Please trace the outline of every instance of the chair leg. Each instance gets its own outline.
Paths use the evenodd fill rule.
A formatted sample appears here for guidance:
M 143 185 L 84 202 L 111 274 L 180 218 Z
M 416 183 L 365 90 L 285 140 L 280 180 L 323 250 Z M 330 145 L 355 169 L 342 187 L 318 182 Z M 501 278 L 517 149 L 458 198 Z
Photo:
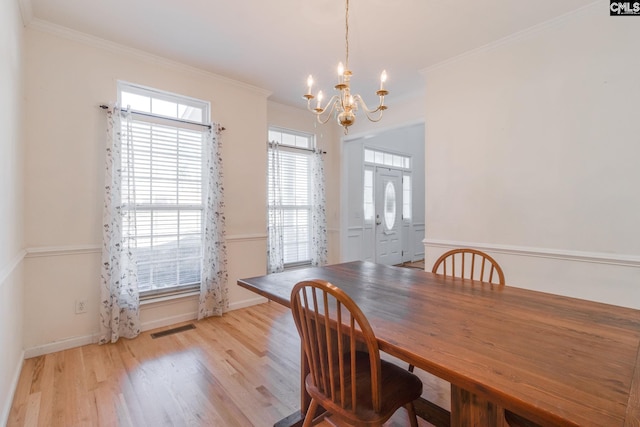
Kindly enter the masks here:
M 304 421 L 302 427 L 310 427 L 314 421 L 314 417 L 318 407 L 318 403 L 316 399 L 312 399 L 306 413 Z
M 411 403 L 406 404 L 405 407 L 407 411 L 409 419 L 410 425 L 412 427 L 418 427 L 418 423 L 414 405 L 413 402 L 409 402 Z

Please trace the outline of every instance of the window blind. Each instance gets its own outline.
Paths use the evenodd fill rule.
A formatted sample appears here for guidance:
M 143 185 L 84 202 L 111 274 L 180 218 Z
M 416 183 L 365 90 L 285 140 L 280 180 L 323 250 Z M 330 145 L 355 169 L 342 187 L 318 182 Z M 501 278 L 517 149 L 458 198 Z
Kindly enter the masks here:
M 134 234 L 139 286 L 140 292 L 162 290 L 199 283 L 202 253 L 203 207 L 203 154 L 204 132 L 133 119 L 129 125 L 124 124 L 122 129 L 123 141 L 130 141 L 123 145 L 122 158 L 128 158 L 130 167 L 123 169 L 122 209 L 128 212 L 123 228 Z
M 280 148 L 280 182 L 282 209 L 283 250 L 284 264 L 287 265 L 311 262 L 310 246 L 311 242 L 311 179 L 310 175 L 311 165 L 310 152 L 301 152 L 287 151 Z M 269 199 L 270 215 L 274 208 L 274 200 Z M 269 156 L 269 170 L 272 170 L 272 156 Z M 270 198 L 273 193 L 271 187 L 268 192 Z M 274 185 L 271 178 L 268 186 Z

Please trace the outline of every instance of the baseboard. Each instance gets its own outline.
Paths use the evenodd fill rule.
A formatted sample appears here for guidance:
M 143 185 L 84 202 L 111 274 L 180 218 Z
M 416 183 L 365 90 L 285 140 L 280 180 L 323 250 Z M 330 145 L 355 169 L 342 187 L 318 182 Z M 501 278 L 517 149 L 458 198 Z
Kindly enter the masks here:
M 151 321 L 142 323 L 141 326 L 141 332 L 168 326 L 183 322 L 194 320 L 197 318 L 197 311 L 192 313 L 185 313 Z
M 230 304 L 229 309 L 229 311 L 245 308 L 255 305 L 264 303 L 268 301 L 269 300 L 265 298 L 260 296 L 257 296 L 257 297 L 245 300 Z
M 146 322 L 141 325 L 141 331 L 146 331 L 167 326 L 196 319 L 197 317 L 197 312 L 193 312 L 191 313 L 185 313 L 152 321 Z M 252 306 L 269 301 L 263 297 L 257 297 L 230 304 L 228 311 L 231 311 Z
M 23 359 L 35 357 L 51 353 L 91 344 L 97 343 L 99 339 L 99 334 L 94 334 L 70 338 L 29 348 L 24 351 Z M 186 313 L 147 322 L 141 324 L 141 331 L 146 331 L 171 325 L 196 319 L 197 317 L 197 311 L 190 313 Z M 240 309 L 267 302 L 268 300 L 263 297 L 257 297 L 230 304 L 229 311 Z
M 18 384 L 23 364 L 23 360 L 25 359 L 25 353 L 23 350 L 18 360 L 18 363 L 16 367 L 15 372 L 12 379 L 10 387 L 10 392 L 6 400 L 3 404 L 2 412 L 0 414 L 0 425 L 5 426 L 7 425 L 10 412 L 13 401 Z
M 24 358 L 30 358 L 65 350 L 99 342 L 98 341 L 98 334 L 74 337 L 41 345 L 25 349 L 24 354 Z

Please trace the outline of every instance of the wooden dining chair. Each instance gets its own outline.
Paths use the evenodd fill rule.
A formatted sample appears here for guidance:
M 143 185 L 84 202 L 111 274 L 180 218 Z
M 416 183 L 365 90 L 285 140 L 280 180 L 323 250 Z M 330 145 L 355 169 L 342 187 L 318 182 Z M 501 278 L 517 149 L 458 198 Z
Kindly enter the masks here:
M 441 274 L 503 285 L 505 284 L 505 277 L 502 269 L 496 261 L 489 255 L 481 251 L 468 248 L 461 248 L 448 251 L 438 258 L 434 264 L 432 269 L 432 273 Z M 539 427 L 538 425 L 510 411 L 505 410 L 505 420 L 510 427 Z M 408 369 L 413 372 L 413 365 Z
M 505 284 L 504 274 L 498 263 L 490 256 L 484 252 L 468 248 L 460 248 L 448 251 L 443 254 L 437 259 L 432 268 L 432 273 L 483 281 L 503 285 Z M 431 402 L 428 403 L 437 410 L 443 411 L 443 409 Z M 415 368 L 411 363 L 408 367 L 409 372 L 414 372 Z
M 446 252 L 439 257 L 435 262 L 432 268 L 432 273 L 456 277 L 465 278 L 503 285 L 505 284 L 505 278 L 502 269 L 496 261 L 489 255 L 481 251 L 468 248 L 458 248 Z M 409 365 L 409 372 L 414 372 L 414 365 Z
M 407 410 L 411 426 L 417 427 L 417 420 L 413 403 L 422 394 L 422 383 L 418 377 L 393 363 L 381 360 L 377 340 L 367 319 L 355 302 L 342 290 L 328 282 L 320 280 L 298 282 L 291 292 L 291 309 L 295 323 L 301 338 L 302 346 L 310 371 L 305 379 L 305 388 L 312 398 L 302 427 L 311 426 L 318 406 L 322 406 L 328 413 L 350 424 L 360 426 L 380 426 L 386 421 L 403 405 Z
M 432 269 L 432 273 L 476 280 L 504 285 L 505 283 L 504 273 L 498 263 L 489 255 L 481 251 L 468 248 L 460 248 L 448 251 L 438 258 L 434 264 Z

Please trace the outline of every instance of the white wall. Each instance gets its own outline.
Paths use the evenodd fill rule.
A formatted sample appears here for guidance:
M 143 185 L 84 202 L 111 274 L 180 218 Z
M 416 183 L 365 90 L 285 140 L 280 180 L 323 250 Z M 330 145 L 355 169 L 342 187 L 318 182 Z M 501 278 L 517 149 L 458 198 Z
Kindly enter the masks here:
M 22 326 L 23 322 L 22 270 L 23 253 L 22 248 L 22 165 L 21 134 L 23 31 L 19 10 L 16 1 L 1 1 L 0 6 L 0 179 L 0 425 L 5 425 L 22 364 L 23 354 Z
M 139 52 L 36 21 L 26 30 L 25 97 L 25 140 L 25 238 L 28 255 L 25 261 L 25 344 L 28 356 L 90 342 L 98 330 L 98 289 L 101 243 L 105 115 L 98 105 L 115 100 L 117 79 L 210 101 L 213 119 L 227 128 L 222 135 L 230 300 L 231 308 L 238 308 L 260 300 L 256 295 L 237 286 L 236 279 L 264 274 L 266 243 L 266 172 L 267 92 L 259 89 Z M 167 303 L 144 305 L 141 311 L 141 321 L 145 329 L 194 318 L 196 314 L 196 296 Z M 77 315 L 74 311 L 75 299 L 88 298 L 88 313 Z
M 640 39 L 640 26 L 636 21 L 609 16 L 605 1 L 426 71 L 426 236 L 427 266 L 448 247 L 466 245 L 480 247 L 495 255 L 503 267 L 509 284 L 636 308 L 640 308 L 640 201 L 638 187 L 640 181 L 638 115 L 640 108 L 640 59 L 635 41 Z

